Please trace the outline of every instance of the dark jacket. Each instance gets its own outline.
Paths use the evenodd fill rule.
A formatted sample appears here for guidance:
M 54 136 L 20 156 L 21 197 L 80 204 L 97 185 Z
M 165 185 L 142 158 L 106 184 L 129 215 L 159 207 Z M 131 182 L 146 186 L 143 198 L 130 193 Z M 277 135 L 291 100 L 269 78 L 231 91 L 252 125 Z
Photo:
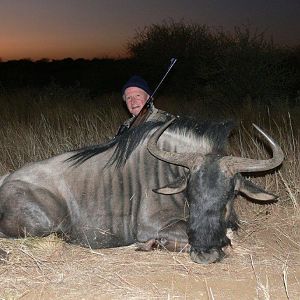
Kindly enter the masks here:
M 161 121 L 166 122 L 166 121 L 171 119 L 172 115 L 171 114 L 161 110 L 157 109 L 153 106 L 150 108 L 151 112 L 146 121 Z M 135 118 L 135 116 L 133 116 L 125 121 L 119 128 L 116 135 L 119 135 L 123 133 L 129 129 L 131 125 Z

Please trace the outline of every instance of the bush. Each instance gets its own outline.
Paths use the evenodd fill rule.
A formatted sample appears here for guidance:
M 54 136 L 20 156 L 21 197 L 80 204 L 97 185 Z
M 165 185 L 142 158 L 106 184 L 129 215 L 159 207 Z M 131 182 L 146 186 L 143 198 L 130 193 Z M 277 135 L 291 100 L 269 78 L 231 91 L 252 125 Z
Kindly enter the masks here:
M 152 85 L 158 82 L 163 73 L 170 58 L 175 57 L 179 59 L 170 77 L 166 90 L 175 94 L 184 95 L 201 95 L 225 98 L 238 103 L 245 98 L 267 102 L 274 97 L 295 97 L 300 84 L 300 61 L 295 62 L 293 49 L 276 45 L 261 32 L 251 30 L 250 26 L 236 27 L 232 34 L 219 30 L 213 30 L 204 25 L 181 22 L 170 21 L 149 26 L 137 32 L 135 37 L 128 44 L 128 50 L 138 69 L 149 80 Z

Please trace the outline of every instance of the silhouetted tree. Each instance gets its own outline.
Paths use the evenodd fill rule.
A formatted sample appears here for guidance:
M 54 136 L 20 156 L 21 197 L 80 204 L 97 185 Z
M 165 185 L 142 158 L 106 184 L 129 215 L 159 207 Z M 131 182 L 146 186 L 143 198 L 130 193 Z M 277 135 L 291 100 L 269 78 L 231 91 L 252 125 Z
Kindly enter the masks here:
M 201 89 L 217 70 L 217 66 L 215 62 L 216 53 L 214 52 L 219 49 L 216 46 L 217 41 L 215 37 L 209 30 L 207 26 L 196 24 L 187 24 L 182 21 L 178 22 L 172 20 L 158 25 L 154 24 L 136 33 L 136 35 L 128 45 L 128 49 L 131 56 L 142 71 L 147 74 L 147 78 L 153 82 L 157 81 L 172 57 L 176 57 L 178 61 L 174 70 L 170 77 L 172 78 L 171 83 L 168 85 L 169 89 L 177 93 L 185 93 L 192 90 Z
M 270 99 L 279 96 L 294 96 L 297 91 L 297 80 L 299 73 L 299 66 L 294 66 L 290 61 L 291 49 L 273 44 L 272 39 L 267 39 L 263 33 L 256 30 L 251 30 L 250 26 L 235 27 L 233 33 L 226 32 L 221 29 L 213 30 L 206 26 L 182 21 L 176 22 L 172 20 L 158 24 L 154 24 L 136 32 L 135 36 L 128 44 L 128 51 L 141 72 L 145 73 L 152 82 L 157 81 L 171 57 L 178 57 L 178 62 L 176 68 L 172 74 L 168 86 L 169 90 L 179 94 L 219 96 L 241 102 L 245 97 L 258 100 Z

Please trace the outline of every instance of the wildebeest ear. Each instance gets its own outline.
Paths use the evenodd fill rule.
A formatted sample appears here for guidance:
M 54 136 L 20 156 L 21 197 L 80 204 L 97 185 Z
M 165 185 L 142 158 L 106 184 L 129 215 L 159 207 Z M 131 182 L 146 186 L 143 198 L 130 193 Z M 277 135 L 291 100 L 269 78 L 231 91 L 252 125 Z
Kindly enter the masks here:
M 170 184 L 167 185 L 163 187 L 157 189 L 153 189 L 154 192 L 161 194 L 165 194 L 167 195 L 179 193 L 185 190 L 187 186 L 188 178 L 188 177 L 184 175 Z
M 260 187 L 256 185 L 250 181 L 245 179 L 240 175 L 239 174 L 236 181 L 235 190 L 240 192 L 253 199 L 261 201 L 267 201 L 276 200 L 278 196 L 275 195 L 266 191 Z

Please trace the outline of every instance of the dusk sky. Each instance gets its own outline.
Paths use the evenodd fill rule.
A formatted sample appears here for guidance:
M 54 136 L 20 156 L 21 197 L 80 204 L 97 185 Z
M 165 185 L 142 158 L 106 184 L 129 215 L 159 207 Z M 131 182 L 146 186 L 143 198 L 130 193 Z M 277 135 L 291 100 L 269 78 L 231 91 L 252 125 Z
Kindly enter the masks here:
M 225 30 L 231 31 L 235 25 L 250 24 L 252 28 L 256 28 L 273 36 L 274 41 L 292 46 L 300 44 L 300 0 L 235 0 L 204 0 L 200 1 L 194 0 L 150 0 L 146 1 L 138 0 L 47 0 L 0 0 L 0 59 L 5 60 L 25 58 L 38 59 L 44 58 L 57 59 L 68 57 L 77 58 L 81 57 L 88 58 L 108 56 L 115 57 L 126 55 L 126 43 L 133 38 L 135 31 L 152 24 L 159 24 L 171 18 L 175 21 L 183 19 L 188 22 L 203 24 L 213 27 L 221 27 Z

